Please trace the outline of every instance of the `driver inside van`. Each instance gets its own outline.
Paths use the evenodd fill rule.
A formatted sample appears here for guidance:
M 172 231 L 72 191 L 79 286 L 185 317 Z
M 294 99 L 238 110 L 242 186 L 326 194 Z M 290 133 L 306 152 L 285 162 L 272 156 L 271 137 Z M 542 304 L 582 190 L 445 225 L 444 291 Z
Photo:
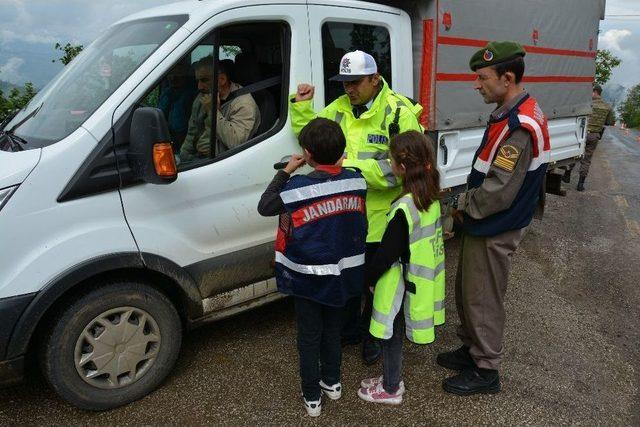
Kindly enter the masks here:
M 199 158 L 207 158 L 211 156 L 210 134 L 211 130 L 211 118 L 210 114 L 213 107 L 217 109 L 216 128 L 216 138 L 213 155 L 217 155 L 245 142 L 255 134 L 260 124 L 260 113 L 256 103 L 250 93 L 228 99 L 230 94 L 242 86 L 232 81 L 233 76 L 234 64 L 232 60 L 223 60 L 218 63 L 218 96 L 215 106 L 212 106 L 212 99 L 211 92 L 213 79 L 212 56 L 206 56 L 193 64 L 199 93 L 193 104 L 186 137 L 180 151 L 180 162 L 186 162 L 193 161 Z

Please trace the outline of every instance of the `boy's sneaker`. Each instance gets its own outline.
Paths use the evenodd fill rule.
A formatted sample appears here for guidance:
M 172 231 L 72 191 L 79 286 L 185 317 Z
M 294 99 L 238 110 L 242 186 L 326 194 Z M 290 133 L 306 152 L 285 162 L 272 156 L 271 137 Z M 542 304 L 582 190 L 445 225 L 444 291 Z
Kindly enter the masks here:
M 332 400 L 338 400 L 341 396 L 342 386 L 341 388 L 341 383 L 339 382 L 331 386 L 329 386 L 321 380 L 319 383 L 322 392 L 327 395 L 328 398 Z
M 362 380 L 360 384 L 362 388 L 369 388 L 377 386 L 378 385 L 376 384 L 383 383 L 383 376 L 378 376 L 380 377 L 370 378 Z M 396 394 L 402 395 L 405 391 L 404 381 L 400 381 L 399 386 L 399 388 Z
M 308 415 L 312 417 L 318 417 L 321 413 L 321 399 L 319 399 L 315 401 L 309 401 L 305 398 L 303 396 L 303 399 L 304 405 Z
M 401 393 L 399 395 L 399 390 L 393 394 L 386 392 L 381 382 L 376 385 L 368 388 L 360 388 L 357 393 L 360 398 L 368 402 L 381 403 L 392 405 L 397 405 L 401 404 L 403 398 Z

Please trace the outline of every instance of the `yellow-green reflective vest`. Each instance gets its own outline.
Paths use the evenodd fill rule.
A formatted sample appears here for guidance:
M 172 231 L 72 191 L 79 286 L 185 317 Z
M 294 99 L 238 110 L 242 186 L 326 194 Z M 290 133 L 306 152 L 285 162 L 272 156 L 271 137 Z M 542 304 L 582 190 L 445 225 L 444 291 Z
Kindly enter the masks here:
M 411 194 L 407 194 L 396 201 L 392 206 L 388 216 L 389 222 L 399 210 L 403 212 L 407 220 L 409 230 L 409 262 L 407 266 L 397 262 L 380 278 L 375 288 L 370 333 L 377 338 L 388 339 L 393 335 L 393 323 L 404 299 L 404 310 L 406 334 L 408 339 L 419 344 L 431 343 L 435 338 L 434 325 L 442 325 L 445 320 L 444 300 L 445 296 L 445 259 L 442 235 L 440 203 L 435 200 L 427 211 L 418 211 Z M 415 287 L 415 293 L 409 292 L 407 282 L 411 282 Z
M 292 128 L 297 136 L 305 125 L 316 117 L 328 118 L 338 123 L 345 134 L 346 140 L 344 167 L 355 167 L 360 170 L 367 183 L 368 189 L 366 199 L 368 226 L 367 242 L 380 242 L 386 226 L 385 214 L 389 211 L 391 203 L 401 192 L 400 183 L 391 171 L 389 155 L 389 124 L 393 123 L 397 112 L 400 132 L 412 130 L 423 132 L 423 128 L 418 122 L 423 108 L 418 104 L 414 104 L 407 98 L 392 91 L 381 77 L 383 87 L 369 109 L 356 119 L 352 111 L 352 106 L 347 95 L 342 95 L 317 114 L 313 110 L 312 101 L 292 102 L 296 94 L 290 96 L 290 108 Z

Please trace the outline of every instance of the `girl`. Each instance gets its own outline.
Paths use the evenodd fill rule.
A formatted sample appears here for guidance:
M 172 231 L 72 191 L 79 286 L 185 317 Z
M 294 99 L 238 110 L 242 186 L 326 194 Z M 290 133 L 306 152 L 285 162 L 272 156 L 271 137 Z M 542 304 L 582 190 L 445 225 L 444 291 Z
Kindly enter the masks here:
M 382 340 L 383 362 L 383 376 L 362 380 L 358 396 L 367 401 L 397 405 L 401 403 L 405 388 L 401 379 L 403 330 L 409 340 L 419 344 L 427 344 L 434 340 L 434 325 L 444 324 L 444 248 L 440 221 L 439 176 L 432 148 L 433 142 L 424 134 L 414 131 L 408 131 L 392 138 L 390 146 L 392 172 L 403 181 L 402 193 L 394 202 L 387 217 L 387 228 L 366 279 L 369 286 L 375 286 L 370 332 L 373 336 Z M 404 316 L 399 314 L 404 306 Z

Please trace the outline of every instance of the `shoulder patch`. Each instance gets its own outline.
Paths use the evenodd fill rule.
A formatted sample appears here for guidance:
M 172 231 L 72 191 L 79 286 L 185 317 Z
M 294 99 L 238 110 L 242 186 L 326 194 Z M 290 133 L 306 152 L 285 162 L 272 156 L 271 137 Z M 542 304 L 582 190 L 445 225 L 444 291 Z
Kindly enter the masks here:
M 520 150 L 512 145 L 504 145 L 499 148 L 497 156 L 493 163 L 497 167 L 511 173 L 514 169 L 520 154 Z

